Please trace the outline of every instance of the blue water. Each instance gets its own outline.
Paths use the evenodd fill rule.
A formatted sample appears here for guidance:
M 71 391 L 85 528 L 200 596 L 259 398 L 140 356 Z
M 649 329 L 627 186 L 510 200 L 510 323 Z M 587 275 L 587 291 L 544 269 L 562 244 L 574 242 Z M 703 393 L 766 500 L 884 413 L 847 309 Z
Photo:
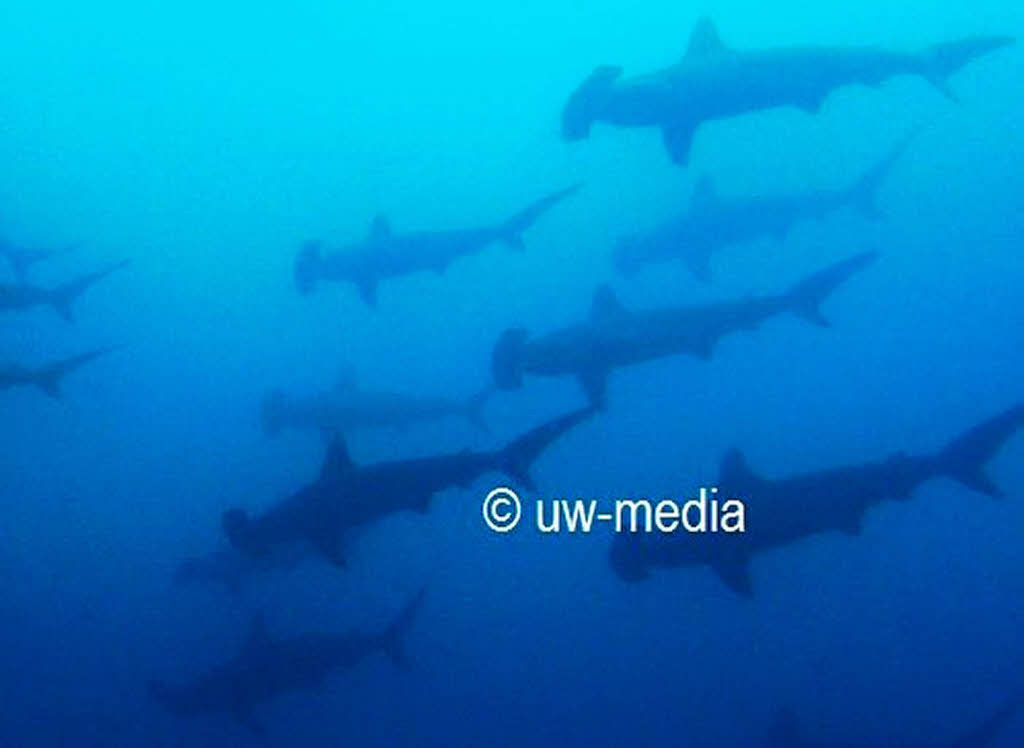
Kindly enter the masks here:
M 548 449 L 534 468 L 538 495 L 681 495 L 714 480 L 722 453 L 739 446 L 759 472 L 773 477 L 940 448 L 952 436 L 1023 398 L 1024 141 L 1020 46 L 997 51 L 953 76 L 954 104 L 919 78 L 900 76 L 877 88 L 840 88 L 816 115 L 784 108 L 709 124 L 698 132 L 687 168 L 671 164 L 655 131 L 597 126 L 587 141 L 563 143 L 558 120 L 567 96 L 598 63 L 622 64 L 632 75 L 674 63 L 701 12 L 713 16 L 726 42 L 740 50 L 798 44 L 882 44 L 908 49 L 975 34 L 1023 34 L 1024 8 L 1006 0 L 982 0 L 961 8 L 932 2 L 819 4 L 505 2 L 185 3 L 21 3 L 0 13 L 0 235 L 23 246 L 79 246 L 32 269 L 32 282 L 48 287 L 124 258 L 133 262 L 80 299 L 72 326 L 47 309 L 0 316 L 0 359 L 35 364 L 111 343 L 126 346 L 68 377 L 60 402 L 27 388 L 0 393 L 4 436 L 0 459 L 0 746 L 759 746 L 779 709 L 793 709 L 808 735 L 828 745 L 947 744 L 1023 689 L 1024 440 L 1012 439 L 989 468 L 1007 498 L 997 502 L 947 480 L 929 481 L 910 500 L 872 508 L 858 537 L 827 533 L 753 559 L 754 599 L 737 598 L 706 568 L 666 569 L 641 585 L 619 581 L 606 563 L 610 537 L 493 536 L 481 522 L 479 504 L 500 474 L 437 495 L 428 514 L 399 513 L 359 533 L 344 571 L 317 561 L 255 581 L 242 594 L 172 582 L 179 561 L 226 546 L 219 515 L 230 506 L 261 510 L 316 477 L 324 451 L 316 434 L 267 439 L 258 426 L 258 404 L 268 389 L 327 390 L 344 367 L 381 390 L 467 397 L 489 382 L 491 346 L 509 325 L 544 333 L 586 317 L 595 286 L 610 282 L 627 307 L 650 308 L 776 292 L 806 273 L 870 247 L 881 259 L 828 302 L 829 331 L 784 316 L 724 340 L 709 363 L 685 355 L 613 373 L 606 409 Z M 845 210 L 721 254 L 713 284 L 698 284 L 679 262 L 618 278 L 609 260 L 616 238 L 682 212 L 701 173 L 730 196 L 836 186 L 923 125 L 881 192 L 879 220 Z M 147 680 L 187 681 L 237 653 L 256 610 L 277 636 L 378 627 L 423 586 L 427 597 L 406 642 L 413 667 L 403 672 L 378 655 L 332 677 L 322 689 L 283 695 L 256 710 L 267 735 L 257 738 L 225 714 L 180 719 L 149 697 Z M 328 284 L 308 298 L 295 293 L 291 266 L 300 243 L 315 236 L 334 246 L 361 240 L 379 212 L 399 231 L 474 226 L 500 219 L 543 194 L 580 181 L 585 187 L 527 231 L 525 254 L 494 245 L 448 269 L 383 282 L 376 311 L 364 306 L 352 286 Z M 531 378 L 521 391 L 496 393 L 485 410 L 489 434 L 455 419 L 349 436 L 358 464 L 494 447 L 584 402 L 575 381 Z M 1024 711 L 990 745 L 1024 745 Z

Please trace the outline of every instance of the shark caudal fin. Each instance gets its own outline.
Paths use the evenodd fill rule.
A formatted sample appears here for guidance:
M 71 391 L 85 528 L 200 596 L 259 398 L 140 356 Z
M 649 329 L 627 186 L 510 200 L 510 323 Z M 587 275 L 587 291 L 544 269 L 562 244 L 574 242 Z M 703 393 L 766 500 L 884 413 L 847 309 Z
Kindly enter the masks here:
M 557 204 L 578 191 L 582 185 L 578 184 L 553 193 L 534 202 L 502 224 L 499 230 L 500 240 L 513 249 L 520 250 L 525 249 L 522 238 L 522 233 L 528 229 L 544 214 L 553 208 Z
M 877 259 L 878 252 L 869 251 L 836 263 L 809 276 L 796 284 L 783 296 L 792 312 L 819 326 L 829 326 L 828 322 L 821 313 L 820 306 L 831 294 L 851 277 Z
M 847 193 L 849 202 L 869 217 L 873 218 L 881 215 L 878 203 L 878 194 L 882 186 L 888 178 L 896 164 L 906 152 L 910 144 L 920 132 L 919 127 L 899 140 L 880 160 L 862 174 L 850 187 Z
M 305 296 L 311 294 L 315 289 L 320 276 L 321 253 L 322 244 L 318 241 L 312 240 L 304 243 L 294 262 L 293 273 L 295 285 L 299 294 Z
M 506 390 L 519 389 L 522 385 L 522 363 L 524 350 L 528 335 L 525 329 L 513 328 L 507 330 L 501 335 L 492 352 L 492 374 L 495 384 L 499 389 Z
M 381 635 L 380 640 L 382 649 L 397 667 L 407 670 L 412 667 L 405 648 L 405 639 L 422 606 L 426 591 L 425 588 L 420 590 L 402 610 L 395 619 Z
M 113 347 L 108 347 L 92 351 L 62 360 L 46 366 L 35 373 L 32 383 L 46 394 L 56 399 L 61 399 L 61 384 L 64 378 L 83 366 L 96 359 L 118 349 Z
M 957 98 L 949 87 L 948 79 L 966 65 L 978 58 L 1001 48 L 1014 44 L 1016 38 L 1008 36 L 981 36 L 934 45 L 923 53 L 923 74 L 939 91 L 955 102 Z
M 265 436 L 272 438 L 277 437 L 283 429 L 285 424 L 285 415 L 287 408 L 287 396 L 281 390 L 273 390 L 265 395 L 261 403 L 260 412 L 260 425 Z
M 503 471 L 527 488 L 532 490 L 535 486 L 530 473 L 531 466 L 549 446 L 563 435 L 595 412 L 594 407 L 587 407 L 562 416 L 533 429 L 512 442 L 495 454 L 498 469 Z
M 100 271 L 84 275 L 52 290 L 49 296 L 49 303 L 63 319 L 69 322 L 74 322 L 72 307 L 73 303 L 88 289 L 117 270 L 126 267 L 131 261 L 125 260 Z
M 1003 495 L 985 471 L 986 466 L 1016 432 L 1024 426 L 1024 404 L 1019 404 L 973 427 L 955 439 L 935 457 L 934 473 L 945 475 L 978 492 L 988 496 L 999 497 Z

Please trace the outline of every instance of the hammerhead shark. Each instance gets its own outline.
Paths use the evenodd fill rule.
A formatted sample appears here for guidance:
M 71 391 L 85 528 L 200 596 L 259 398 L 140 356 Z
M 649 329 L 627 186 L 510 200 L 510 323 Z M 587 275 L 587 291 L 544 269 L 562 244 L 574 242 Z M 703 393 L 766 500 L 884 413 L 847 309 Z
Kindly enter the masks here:
M 780 314 L 790 312 L 821 326 L 828 326 L 819 305 L 849 278 L 876 259 L 877 253 L 866 252 L 839 262 L 809 276 L 784 293 L 750 298 L 740 301 L 639 311 L 626 310 L 607 286 L 600 287 L 593 298 L 589 320 L 532 340 L 522 328 L 509 329 L 501 335 L 492 353 L 492 373 L 499 389 L 515 389 L 521 386 L 524 374 L 577 377 L 593 405 L 603 407 L 609 374 L 613 369 L 684 353 L 710 360 L 719 340 L 733 332 L 755 329 L 766 320 Z
M 19 284 L 24 284 L 27 280 L 28 272 L 31 267 L 54 257 L 68 253 L 75 249 L 76 245 L 53 249 L 47 248 L 31 248 L 18 246 L 0 237 L 0 255 L 4 256 L 11 267 Z
M 1008 723 L 1013 719 L 1020 706 L 1020 698 L 1013 698 L 1002 705 L 981 723 L 953 740 L 929 742 L 898 743 L 906 748 L 986 748 L 995 744 L 995 740 L 1001 736 Z M 788 708 L 779 712 L 768 732 L 764 744 L 765 748 L 866 748 L 861 744 L 855 744 L 839 742 L 818 742 L 807 739 L 797 720 L 796 715 Z
M 427 397 L 362 389 L 351 376 L 342 376 L 333 391 L 319 393 L 311 397 L 291 396 L 278 389 L 268 393 L 261 406 L 261 423 L 265 434 L 272 437 L 287 429 L 318 431 L 327 437 L 369 428 L 403 428 L 416 423 L 454 416 L 467 419 L 472 424 L 485 429 L 481 412 L 492 390 L 487 389 L 464 401 L 440 397 Z
M 767 236 L 782 239 L 799 222 L 818 219 L 850 205 L 869 217 L 878 217 L 877 193 L 908 145 L 910 137 L 902 140 L 883 158 L 847 185 L 839 188 L 810 190 L 783 195 L 729 198 L 720 195 L 709 177 L 703 176 L 697 182 L 687 213 L 672 218 L 651 230 L 620 239 L 613 253 L 613 264 L 622 275 L 632 276 L 645 265 L 681 259 L 696 279 L 707 282 L 711 279 L 711 257 L 726 247 Z
M 754 595 L 749 563 L 756 554 L 793 544 L 808 537 L 834 531 L 859 535 L 865 513 L 874 506 L 890 500 L 909 500 L 920 485 L 939 477 L 948 477 L 982 494 L 996 498 L 1002 493 L 985 472 L 985 467 L 1024 424 L 1024 404 L 1018 404 L 964 432 L 937 453 L 915 456 L 899 452 L 877 461 L 851 465 L 777 479 L 764 478 L 754 473 L 738 450 L 729 451 L 722 461 L 718 484 L 719 494 L 746 502 L 746 532 L 724 536 L 676 534 L 618 533 L 610 554 L 611 567 L 625 581 L 640 581 L 649 577 L 651 567 L 709 566 L 734 593 L 748 597 Z
M 463 230 L 427 231 L 405 234 L 393 234 L 389 220 L 381 214 L 373 220 L 369 234 L 364 240 L 325 256 L 320 241 L 308 241 L 295 261 L 294 276 L 297 289 L 303 295 L 311 294 L 320 280 L 355 283 L 366 305 L 376 306 L 378 284 L 382 280 L 423 271 L 443 273 L 454 260 L 480 251 L 492 243 L 501 242 L 517 250 L 524 249 L 522 236 L 542 215 L 579 189 L 579 184 L 541 198 L 510 218 L 495 225 Z
M 478 477 L 493 472 L 502 472 L 528 487 L 534 486 L 529 471 L 534 461 L 555 441 L 591 414 L 593 409 L 585 408 L 565 415 L 541 425 L 496 451 L 464 451 L 454 454 L 386 462 L 362 466 L 354 465 L 341 436 L 331 442 L 320 475 L 316 480 L 253 519 L 242 509 L 230 509 L 222 516 L 222 526 L 228 538 L 235 547 L 257 558 L 264 556 L 280 545 L 306 541 L 323 557 L 336 566 L 345 565 L 341 545 L 344 538 L 355 529 L 397 512 L 409 510 L 426 512 L 434 494 L 450 487 L 467 486 Z
M 149 693 L 174 714 L 184 716 L 217 713 L 229 713 L 245 728 L 257 734 L 263 734 L 263 728 L 255 719 L 254 708 L 285 693 L 322 688 L 332 674 L 354 667 L 373 654 L 382 652 L 401 668 L 409 668 L 409 663 L 404 647 L 404 639 L 422 603 L 424 594 L 422 590 L 382 632 L 312 633 L 296 637 L 275 639 L 269 634 L 262 616 L 258 615 L 253 620 L 247 642 L 236 656 L 190 683 L 174 687 L 159 681 L 149 682 Z
M 128 265 L 131 261 L 122 261 L 103 270 L 85 275 L 53 289 L 46 289 L 25 285 L 0 284 L 0 312 L 25 310 L 40 306 L 51 306 L 63 318 L 69 322 L 73 322 L 72 303 L 92 286 L 112 273 Z
M 0 391 L 22 386 L 34 386 L 55 399 L 59 399 L 61 395 L 60 386 L 64 378 L 86 364 L 114 350 L 113 348 L 103 348 L 64 359 L 36 368 L 32 368 L 16 365 L 0 366 Z
M 748 52 L 730 50 L 723 44 L 713 23 L 705 17 L 695 24 L 685 56 L 677 64 L 650 74 L 623 79 L 621 66 L 605 65 L 597 67 L 569 98 L 562 115 L 562 136 L 569 141 L 587 138 L 594 122 L 600 121 L 623 127 L 660 127 L 667 152 L 676 164 L 686 164 L 694 135 L 702 123 L 790 105 L 815 113 L 833 90 L 855 84 L 874 86 L 898 75 L 921 75 L 952 99 L 948 78 L 974 59 L 1015 42 L 1011 36 L 980 36 L 935 45 L 921 52 L 896 52 L 874 47 L 794 47 Z

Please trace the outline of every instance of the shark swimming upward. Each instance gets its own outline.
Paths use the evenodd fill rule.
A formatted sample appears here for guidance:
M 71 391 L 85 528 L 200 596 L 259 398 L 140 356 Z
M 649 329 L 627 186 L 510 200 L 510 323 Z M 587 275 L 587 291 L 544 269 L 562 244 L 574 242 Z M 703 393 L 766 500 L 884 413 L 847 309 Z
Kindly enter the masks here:
M 432 397 L 368 390 L 361 387 L 349 376 L 340 380 L 334 390 L 307 397 L 289 395 L 279 390 L 271 391 L 263 400 L 260 416 L 264 433 L 272 437 L 287 429 L 319 432 L 327 437 L 371 428 L 404 428 L 417 423 L 451 417 L 463 418 L 477 427 L 485 428 L 481 413 L 491 392 L 489 388 L 463 401 L 441 397 Z
M 702 177 L 697 183 L 687 213 L 669 220 L 647 232 L 624 237 L 618 242 L 613 253 L 613 265 L 624 276 L 633 276 L 645 265 L 682 260 L 697 280 L 711 280 L 711 258 L 729 246 L 766 237 L 783 239 L 795 225 L 803 221 L 820 219 L 835 211 L 850 206 L 870 217 L 878 216 L 877 193 L 911 140 L 906 137 L 883 158 L 847 185 L 836 189 L 819 189 L 785 195 L 729 198 L 719 195 L 709 177 Z
M 342 542 L 353 530 L 392 514 L 408 510 L 426 512 L 434 494 L 451 487 L 464 487 L 487 473 L 504 473 L 528 487 L 533 485 L 529 471 L 535 460 L 555 441 L 590 415 L 593 409 L 586 408 L 557 418 L 536 428 L 497 451 L 463 451 L 457 454 L 410 459 L 359 466 L 353 463 L 341 438 L 332 441 L 319 478 L 254 519 L 241 509 L 228 510 L 222 517 L 222 526 L 228 538 L 235 547 L 255 557 L 262 557 L 282 545 L 306 541 L 333 565 L 343 566 Z
M 355 284 L 367 306 L 376 306 L 378 284 L 383 280 L 423 271 L 443 273 L 454 260 L 480 251 L 492 243 L 501 242 L 519 251 L 524 248 L 522 236 L 540 217 L 581 187 L 577 185 L 541 198 L 507 220 L 494 225 L 470 229 L 397 234 L 392 231 L 389 221 L 382 215 L 374 219 L 368 236 L 363 241 L 329 254 L 322 254 L 320 242 L 308 242 L 295 261 L 294 276 L 297 289 L 303 296 L 312 293 L 319 281 L 349 282 Z
M 72 304 L 88 289 L 117 270 L 129 265 L 129 261 L 122 261 L 103 270 L 85 275 L 53 289 L 44 289 L 26 285 L 0 284 L 0 312 L 22 311 L 41 306 L 50 306 L 66 321 L 73 322 Z
M 865 513 L 874 506 L 890 500 L 909 500 L 919 486 L 935 478 L 948 477 L 986 496 L 1002 495 L 985 472 L 985 467 L 1024 424 L 1024 405 L 1019 404 L 968 430 L 934 455 L 912 456 L 899 452 L 875 462 L 857 464 L 779 479 L 764 478 L 751 471 L 740 451 L 730 451 L 722 461 L 718 483 L 719 495 L 742 500 L 746 503 L 746 532 L 727 536 L 676 534 L 616 534 L 610 556 L 611 567 L 625 581 L 640 581 L 647 578 L 654 567 L 709 566 L 732 591 L 744 596 L 754 595 L 749 563 L 756 554 L 793 544 L 807 537 L 835 531 L 859 535 Z
M 61 398 L 60 386 L 64 378 L 88 363 L 114 350 L 110 348 L 104 348 L 60 360 L 43 366 L 32 368 L 16 365 L 0 366 L 0 390 L 32 385 L 53 398 Z
M 497 387 L 508 390 L 520 387 L 525 374 L 540 376 L 576 376 L 594 406 L 603 407 L 609 373 L 614 369 L 657 359 L 684 354 L 710 359 L 719 340 L 733 332 L 755 329 L 766 320 L 783 313 L 794 313 L 816 324 L 827 325 L 819 306 L 844 282 L 876 259 L 876 252 L 867 252 L 836 263 L 804 279 L 784 293 L 750 298 L 742 301 L 638 311 L 629 310 L 621 305 L 608 287 L 599 288 L 593 299 L 589 320 L 531 340 L 522 328 L 508 329 L 499 339 L 492 353 L 492 370 Z
M 951 97 L 948 79 L 972 60 L 1015 42 L 1011 36 L 974 37 L 935 45 L 921 52 L 897 52 L 875 47 L 795 47 L 746 52 L 727 49 L 711 21 L 703 18 L 695 25 L 685 56 L 676 64 L 655 73 L 624 79 L 622 67 L 607 65 L 597 67 L 569 98 L 562 115 L 563 139 L 571 141 L 587 138 L 595 121 L 623 127 L 659 127 L 665 147 L 674 163 L 687 164 L 693 138 L 702 123 L 779 107 L 796 107 L 815 113 L 833 90 L 855 84 L 874 86 L 898 75 L 920 75 Z
M 422 603 L 422 590 L 383 631 L 372 633 L 349 632 L 344 634 L 318 633 L 274 640 L 268 632 L 261 616 L 254 618 L 247 642 L 236 656 L 190 683 L 174 687 L 157 680 L 149 683 L 150 694 L 174 714 L 185 717 L 214 713 L 228 713 L 252 733 L 263 734 L 263 728 L 255 719 L 254 708 L 285 693 L 322 688 L 332 674 L 354 667 L 373 654 L 382 652 L 401 668 L 408 668 L 408 662 L 404 647 L 404 639 Z

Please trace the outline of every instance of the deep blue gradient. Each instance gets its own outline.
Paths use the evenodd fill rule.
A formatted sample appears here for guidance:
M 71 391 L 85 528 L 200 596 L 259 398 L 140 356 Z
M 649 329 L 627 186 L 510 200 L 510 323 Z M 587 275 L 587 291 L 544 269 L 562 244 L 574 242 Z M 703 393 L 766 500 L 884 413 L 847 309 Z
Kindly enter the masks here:
M 263 436 L 257 408 L 267 389 L 328 390 L 343 368 L 380 390 L 467 398 L 489 382 L 491 346 L 509 325 L 544 333 L 585 317 L 596 285 L 610 282 L 626 307 L 649 308 L 779 291 L 807 273 L 868 248 L 882 256 L 825 304 L 830 330 L 788 316 L 725 340 L 710 363 L 684 356 L 613 373 L 607 409 L 550 448 L 534 468 L 540 497 L 686 496 L 715 480 L 722 453 L 739 446 L 761 474 L 776 476 L 939 448 L 955 434 L 1024 398 L 1024 169 L 1023 52 L 1019 44 L 979 60 L 951 79 L 956 104 L 917 77 L 836 91 L 817 115 L 783 108 L 702 127 L 686 169 L 670 164 L 657 132 L 597 126 L 588 141 L 561 141 L 558 116 L 567 96 L 597 64 L 616 63 L 637 74 L 678 60 L 700 12 L 711 14 L 727 43 L 741 49 L 797 44 L 882 44 L 909 49 L 973 34 L 1024 35 L 1024 6 L 1007 0 L 981 0 L 959 8 L 927 1 L 807 4 L 508 1 L 183 3 L 20 3 L 0 10 L 0 235 L 25 246 L 81 245 L 71 254 L 34 267 L 31 280 L 45 287 L 126 257 L 134 263 L 83 296 L 72 326 L 47 308 L 0 317 L 0 359 L 36 364 L 110 343 L 127 346 L 68 378 L 61 402 L 29 389 L 0 392 L 4 439 L 0 460 L 0 746 L 41 746 L 759 746 L 778 708 L 791 707 L 815 740 L 860 744 L 949 741 L 1023 689 L 1024 437 L 1013 439 L 989 470 L 1008 498 L 994 501 L 944 479 L 928 483 L 909 501 L 872 509 L 859 538 L 828 534 L 754 558 L 755 599 L 736 598 L 706 569 L 663 570 L 642 585 L 620 582 L 606 563 L 610 537 L 493 536 L 480 521 L 479 502 L 501 475 L 438 495 L 428 515 L 397 514 L 355 539 L 344 572 L 318 562 L 255 582 L 241 595 L 171 583 L 180 559 L 225 546 L 219 515 L 232 505 L 260 511 L 317 475 L 324 450 L 316 435 Z M 183 682 L 236 653 L 257 610 L 277 635 L 381 626 L 423 585 L 427 601 L 409 637 L 410 672 L 378 656 L 334 677 L 322 691 L 287 695 L 258 710 L 268 737 L 255 738 L 225 714 L 182 721 L 148 697 L 149 678 Z M 717 256 L 714 283 L 698 284 L 680 262 L 617 278 L 610 262 L 615 240 L 684 211 L 699 175 L 710 174 L 723 195 L 757 194 L 844 184 L 916 127 L 923 128 L 882 189 L 877 220 L 848 209 Z M 353 286 L 327 284 L 307 299 L 295 293 L 291 264 L 303 240 L 320 237 L 329 247 L 362 240 L 378 212 L 398 231 L 468 227 L 503 219 L 540 195 L 579 182 L 585 187 L 525 234 L 525 254 L 494 245 L 437 275 L 424 273 L 382 283 L 378 309 L 365 307 Z M 484 411 L 490 434 L 455 419 L 348 438 L 357 463 L 493 447 L 584 402 L 574 380 L 529 380 L 523 390 L 495 395 Z M 1022 714 L 994 746 L 1024 745 Z

